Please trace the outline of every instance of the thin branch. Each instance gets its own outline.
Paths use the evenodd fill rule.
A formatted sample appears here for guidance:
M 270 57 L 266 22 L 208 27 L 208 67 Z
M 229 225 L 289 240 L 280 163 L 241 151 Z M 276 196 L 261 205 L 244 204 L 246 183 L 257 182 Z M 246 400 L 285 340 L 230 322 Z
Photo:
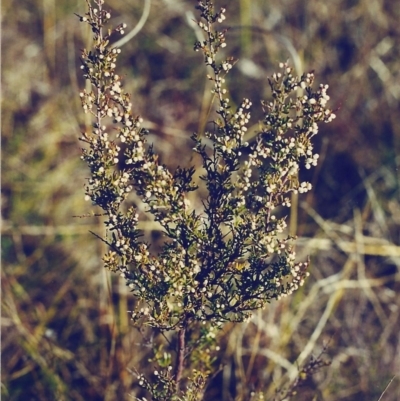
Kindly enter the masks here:
M 115 249 L 113 245 L 97 234 L 90 230 L 89 231 L 90 233 L 99 239 L 107 245 L 113 249 Z
M 185 349 L 185 340 L 186 328 L 184 327 L 180 329 L 178 336 L 178 349 L 177 362 L 175 378 L 176 384 L 176 392 L 179 393 L 180 389 L 180 383 L 182 376 L 184 367 Z

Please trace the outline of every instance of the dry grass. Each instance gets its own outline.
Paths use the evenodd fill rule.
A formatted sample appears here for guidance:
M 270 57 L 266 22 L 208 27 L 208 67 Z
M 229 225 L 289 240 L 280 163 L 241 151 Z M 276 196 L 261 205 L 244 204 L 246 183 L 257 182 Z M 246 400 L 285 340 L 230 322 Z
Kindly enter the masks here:
M 332 364 L 305 380 L 295 400 L 368 400 L 397 401 L 400 397 L 400 296 L 400 175 L 400 74 L 400 9 L 395 1 L 375 0 L 346 1 L 241 0 L 228 6 L 228 22 L 232 29 L 227 36 L 229 53 L 241 59 L 231 78 L 233 100 L 238 102 L 245 96 L 255 101 L 268 95 L 266 78 L 280 61 L 290 59 L 298 70 L 315 69 L 319 81 L 331 84 L 330 95 L 339 109 L 337 122 L 322 130 L 318 141 L 322 162 L 310 178 L 315 190 L 292 211 L 291 227 L 297 227 L 299 257 L 312 256 L 311 277 L 304 289 L 285 301 L 272 304 L 246 325 L 227 327 L 221 339 L 223 369 L 210 386 L 209 399 L 240 400 L 244 388 L 265 388 L 271 400 L 277 388 L 293 380 L 299 367 L 326 346 L 326 357 Z M 9 400 L 129 400 L 128 392 L 135 393 L 134 377 L 128 370 L 140 365 L 147 352 L 141 333 L 131 327 L 126 312 L 133 301 L 121 281 L 101 269 L 102 244 L 87 232 L 102 232 L 100 217 L 78 218 L 74 216 L 93 212 L 83 200 L 83 186 L 87 172 L 79 157 L 78 133 L 84 124 L 77 91 L 83 84 L 78 69 L 79 49 L 87 44 L 88 35 L 72 12 L 84 13 L 84 1 L 52 0 L 21 2 L 2 0 L 3 27 L 2 182 L 3 200 L 2 250 L 2 396 Z M 190 133 L 204 127 L 210 100 L 199 55 L 191 51 L 196 33 L 187 21 L 195 1 L 153 0 L 149 19 L 140 34 L 123 48 L 121 71 L 132 94 L 136 111 L 143 115 L 166 164 L 173 166 L 190 162 Z M 115 22 L 123 21 L 134 27 L 142 12 L 142 2 L 113 0 Z M 142 226 L 154 243 L 158 239 L 150 223 Z

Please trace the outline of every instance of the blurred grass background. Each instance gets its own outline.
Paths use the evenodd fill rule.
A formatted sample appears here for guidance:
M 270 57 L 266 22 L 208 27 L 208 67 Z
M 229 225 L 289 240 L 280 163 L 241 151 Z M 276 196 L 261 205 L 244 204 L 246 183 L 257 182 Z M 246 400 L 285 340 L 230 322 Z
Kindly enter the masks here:
M 298 232 L 298 258 L 312 257 L 311 276 L 304 288 L 289 299 L 273 303 L 247 324 L 227 327 L 221 338 L 223 369 L 210 386 L 209 399 L 244 400 L 245 389 L 265 389 L 268 399 L 273 399 L 276 389 L 294 377 L 298 367 L 325 348 L 331 365 L 305 380 L 295 400 L 372 400 L 395 401 L 400 399 L 400 320 L 399 316 L 400 216 L 400 8 L 395 0 L 241 0 L 217 5 L 227 5 L 227 53 L 240 60 L 228 79 L 234 104 L 248 96 L 252 101 L 255 128 L 262 116 L 257 100 L 269 98 L 267 78 L 275 71 L 279 62 L 289 60 L 298 73 L 315 69 L 317 83 L 330 83 L 331 107 L 338 109 L 335 122 L 322 127 L 315 143 L 321 155 L 319 166 L 306 176 L 315 187 L 291 211 L 291 227 Z M 100 217 L 80 218 L 74 216 L 95 212 L 84 200 L 83 186 L 89 173 L 80 158 L 79 134 L 86 123 L 77 93 L 84 85 L 79 68 L 80 49 L 89 45 L 90 34 L 72 13 L 85 13 L 84 0 L 2 0 L 2 213 L 2 400 L 129 400 L 129 394 L 137 394 L 130 369 L 138 368 L 147 351 L 142 345 L 143 333 L 131 327 L 126 311 L 133 302 L 122 281 L 103 270 L 100 258 L 104 251 L 103 244 L 88 232 L 103 233 Z M 190 19 L 195 18 L 195 0 L 152 0 L 149 18 L 140 33 L 123 48 L 119 68 L 127 90 L 133 94 L 134 113 L 141 114 L 164 163 L 172 167 L 190 163 L 190 133 L 205 128 L 210 100 L 201 55 L 192 51 L 196 35 Z M 112 0 L 113 23 L 126 22 L 133 29 L 143 13 L 143 0 Z M 157 236 L 145 222 L 142 227 L 156 242 Z

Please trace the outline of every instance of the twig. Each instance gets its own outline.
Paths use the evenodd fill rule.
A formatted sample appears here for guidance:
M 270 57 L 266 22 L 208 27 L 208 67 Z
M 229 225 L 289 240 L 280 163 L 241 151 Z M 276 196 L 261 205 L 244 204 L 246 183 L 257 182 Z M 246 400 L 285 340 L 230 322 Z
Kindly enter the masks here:
M 176 389 L 177 393 L 179 392 L 180 388 L 180 383 L 182 376 L 184 367 L 185 347 L 185 338 L 186 328 L 184 327 L 180 329 L 178 337 L 178 349 L 177 362 L 175 378 L 176 382 Z

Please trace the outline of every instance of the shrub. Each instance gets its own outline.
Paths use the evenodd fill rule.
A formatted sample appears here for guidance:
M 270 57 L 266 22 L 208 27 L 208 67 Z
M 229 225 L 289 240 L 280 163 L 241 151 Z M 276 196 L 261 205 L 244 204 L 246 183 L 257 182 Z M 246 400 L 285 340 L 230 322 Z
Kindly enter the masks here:
M 230 57 L 220 59 L 219 55 L 226 46 L 226 29 L 216 29 L 225 19 L 225 8 L 215 11 L 211 0 L 198 1 L 200 16 L 199 26 L 204 33 L 204 40 L 195 44 L 194 49 L 203 53 L 203 61 L 210 72 L 208 78 L 212 83 L 216 109 L 212 128 L 203 134 L 197 132 L 192 136 L 193 150 L 201 159 L 201 180 L 207 191 L 202 210 L 195 209 L 188 200 L 188 193 L 199 189 L 194 180 L 195 167 L 179 167 L 173 172 L 159 162 L 158 156 L 146 140 L 147 130 L 141 127 L 142 118 L 133 114 L 130 96 L 124 92 L 121 78 L 116 71 L 117 58 L 121 51 L 109 43 L 113 34 L 124 34 L 125 24 L 104 32 L 111 15 L 103 6 L 104 0 L 87 1 L 88 11 L 80 20 L 89 24 L 93 33 L 93 46 L 90 51 L 84 50 L 81 59 L 84 78 L 91 82 L 91 89 L 80 92 L 84 112 L 93 116 L 93 129 L 81 135 L 80 140 L 85 143 L 82 158 L 88 164 L 91 176 L 86 187 L 86 199 L 103 210 L 107 234 L 102 240 L 110 247 L 103 259 L 106 268 L 121 275 L 137 301 L 131 316 L 136 325 L 147 326 L 164 335 L 168 333 L 175 346 L 167 347 L 165 341 L 154 339 L 152 362 L 155 374 L 151 379 L 138 371 L 138 384 L 148 392 L 153 400 L 193 400 L 201 398 L 208 378 L 214 372 L 218 348 L 217 334 L 226 322 L 242 322 L 251 317 L 253 311 L 265 307 L 270 301 L 290 294 L 302 285 L 307 274 L 308 262 L 297 262 L 292 238 L 285 235 L 286 219 L 282 209 L 291 207 L 290 194 L 309 192 L 312 184 L 299 180 L 301 167 L 308 169 L 317 164 L 318 156 L 314 151 L 311 139 L 318 131 L 318 122 L 331 122 L 335 115 L 327 106 L 327 85 L 320 85 L 316 92 L 312 88 L 314 76 L 311 72 L 296 78 L 287 63 L 279 64 L 280 70 L 269 79 L 273 100 L 261 102 L 265 117 L 252 145 L 243 140 L 250 120 L 251 101 L 245 98 L 235 110 L 230 103 L 224 79 L 236 62 Z M 140 237 L 138 206 L 128 196 L 133 191 L 159 225 L 164 242 L 158 253 Z

